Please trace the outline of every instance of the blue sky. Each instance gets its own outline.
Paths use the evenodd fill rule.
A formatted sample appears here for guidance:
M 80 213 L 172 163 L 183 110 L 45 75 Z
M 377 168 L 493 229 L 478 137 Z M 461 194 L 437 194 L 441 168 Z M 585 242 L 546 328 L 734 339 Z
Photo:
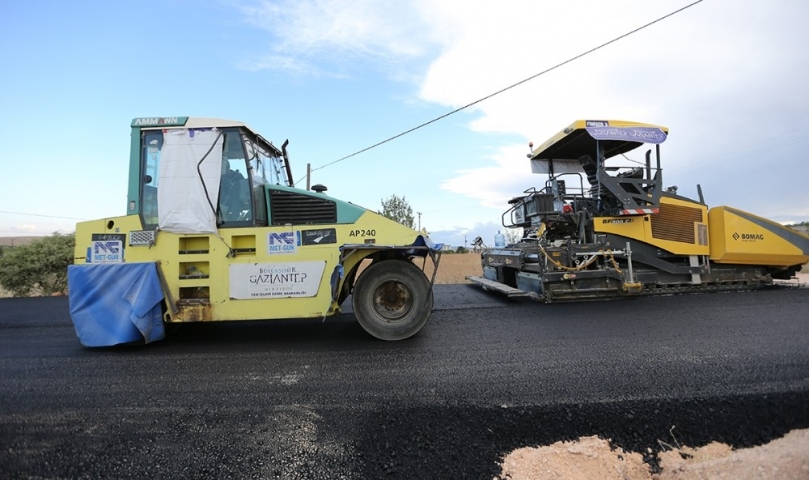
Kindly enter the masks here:
M 0 127 L 8 139 L 0 155 L 0 236 L 35 235 L 73 231 L 75 221 L 125 214 L 130 120 L 139 116 L 202 116 L 241 120 L 278 145 L 288 138 L 294 178 L 303 177 L 308 162 L 314 170 L 312 182 L 326 184 L 330 195 L 376 210 L 392 193 L 406 198 L 436 241 L 459 245 L 479 235 L 490 241 L 497 229 L 508 199 L 546 180 L 530 173 L 527 142 L 539 144 L 578 118 L 622 119 L 667 125 L 671 132 L 662 150 L 665 184 L 678 186 L 680 194 L 696 197 L 696 184 L 701 184 L 708 206 L 728 205 L 781 222 L 809 221 L 809 48 L 809 3 L 802 0 L 745 1 L 707 0 L 605 48 L 425 128 L 337 164 L 318 168 L 528 77 L 691 3 L 680 0 L 602 2 L 595 0 L 560 2 L 511 1 L 501 2 L 446 0 L 383 2 L 368 0 L 212 1 L 150 0 L 138 2 L 4 2 L 0 9 L 0 105 Z

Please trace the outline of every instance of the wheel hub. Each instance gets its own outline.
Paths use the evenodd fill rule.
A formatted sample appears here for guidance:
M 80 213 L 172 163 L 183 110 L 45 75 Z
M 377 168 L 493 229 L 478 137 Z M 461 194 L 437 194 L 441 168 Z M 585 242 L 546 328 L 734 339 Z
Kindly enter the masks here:
M 395 281 L 388 281 L 383 283 L 376 289 L 374 297 L 374 307 L 378 314 L 389 320 L 394 321 L 402 318 L 410 311 L 412 302 L 412 295 L 408 288 L 402 283 Z

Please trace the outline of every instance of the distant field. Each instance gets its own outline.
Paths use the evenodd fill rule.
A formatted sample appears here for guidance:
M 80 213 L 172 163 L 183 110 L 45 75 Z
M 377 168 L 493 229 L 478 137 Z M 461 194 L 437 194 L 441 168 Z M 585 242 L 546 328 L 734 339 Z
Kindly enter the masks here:
M 36 240 L 44 238 L 40 236 L 19 236 L 17 237 L 0 237 L 0 246 L 12 247 L 26 245 Z
M 467 254 L 443 254 L 439 262 L 438 271 L 435 280 L 435 284 L 455 284 L 470 283 L 464 278 L 467 276 L 477 275 L 478 276 L 482 275 L 481 257 L 479 253 L 469 253 Z M 431 260 L 427 259 L 423 269 L 428 277 L 432 277 L 434 269 Z M 359 272 L 361 272 L 370 265 L 370 261 L 366 260 L 360 265 Z M 414 263 L 421 269 L 423 260 L 419 259 L 414 259 Z
M 440 260 L 435 282 L 437 284 L 455 284 L 468 283 L 465 279 L 466 276 L 476 275 L 479 276 L 482 274 L 481 257 L 479 253 L 469 253 L 465 254 L 443 254 Z M 431 263 L 428 259 L 425 271 L 429 277 L 434 272 Z

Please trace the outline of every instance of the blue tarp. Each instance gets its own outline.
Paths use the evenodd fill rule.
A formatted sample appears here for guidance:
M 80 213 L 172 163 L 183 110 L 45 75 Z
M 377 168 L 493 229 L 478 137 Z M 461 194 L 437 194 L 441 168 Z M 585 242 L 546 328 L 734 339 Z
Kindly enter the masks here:
M 161 302 L 164 297 L 155 263 L 112 263 L 99 264 L 72 265 L 68 267 L 69 300 L 70 312 L 80 343 L 88 347 L 101 347 L 133 342 L 143 342 L 147 343 L 163 339 L 165 335 L 162 317 Z
M 423 235 L 419 235 L 416 239 L 412 246 L 426 246 L 434 251 L 440 251 L 443 247 L 443 243 L 435 243 L 428 237 Z

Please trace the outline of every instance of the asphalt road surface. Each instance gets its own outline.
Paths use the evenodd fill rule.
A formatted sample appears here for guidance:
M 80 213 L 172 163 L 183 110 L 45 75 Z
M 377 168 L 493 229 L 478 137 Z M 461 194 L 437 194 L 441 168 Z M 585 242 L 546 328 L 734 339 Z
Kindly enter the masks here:
M 80 347 L 71 323 L 66 298 L 0 299 L 0 478 L 491 478 L 500 472 L 499 461 L 512 449 L 597 434 L 626 449 L 646 453 L 661 450 L 661 442 L 701 446 L 715 439 L 739 448 L 764 443 L 795 428 L 809 428 L 809 290 L 783 287 L 756 292 L 655 297 L 623 301 L 546 305 L 526 300 L 511 300 L 464 285 L 436 285 L 435 313 L 424 329 L 411 340 L 390 343 L 374 340 L 361 329 L 350 312 L 328 320 L 186 324 L 162 341 L 147 346 L 88 349 Z

